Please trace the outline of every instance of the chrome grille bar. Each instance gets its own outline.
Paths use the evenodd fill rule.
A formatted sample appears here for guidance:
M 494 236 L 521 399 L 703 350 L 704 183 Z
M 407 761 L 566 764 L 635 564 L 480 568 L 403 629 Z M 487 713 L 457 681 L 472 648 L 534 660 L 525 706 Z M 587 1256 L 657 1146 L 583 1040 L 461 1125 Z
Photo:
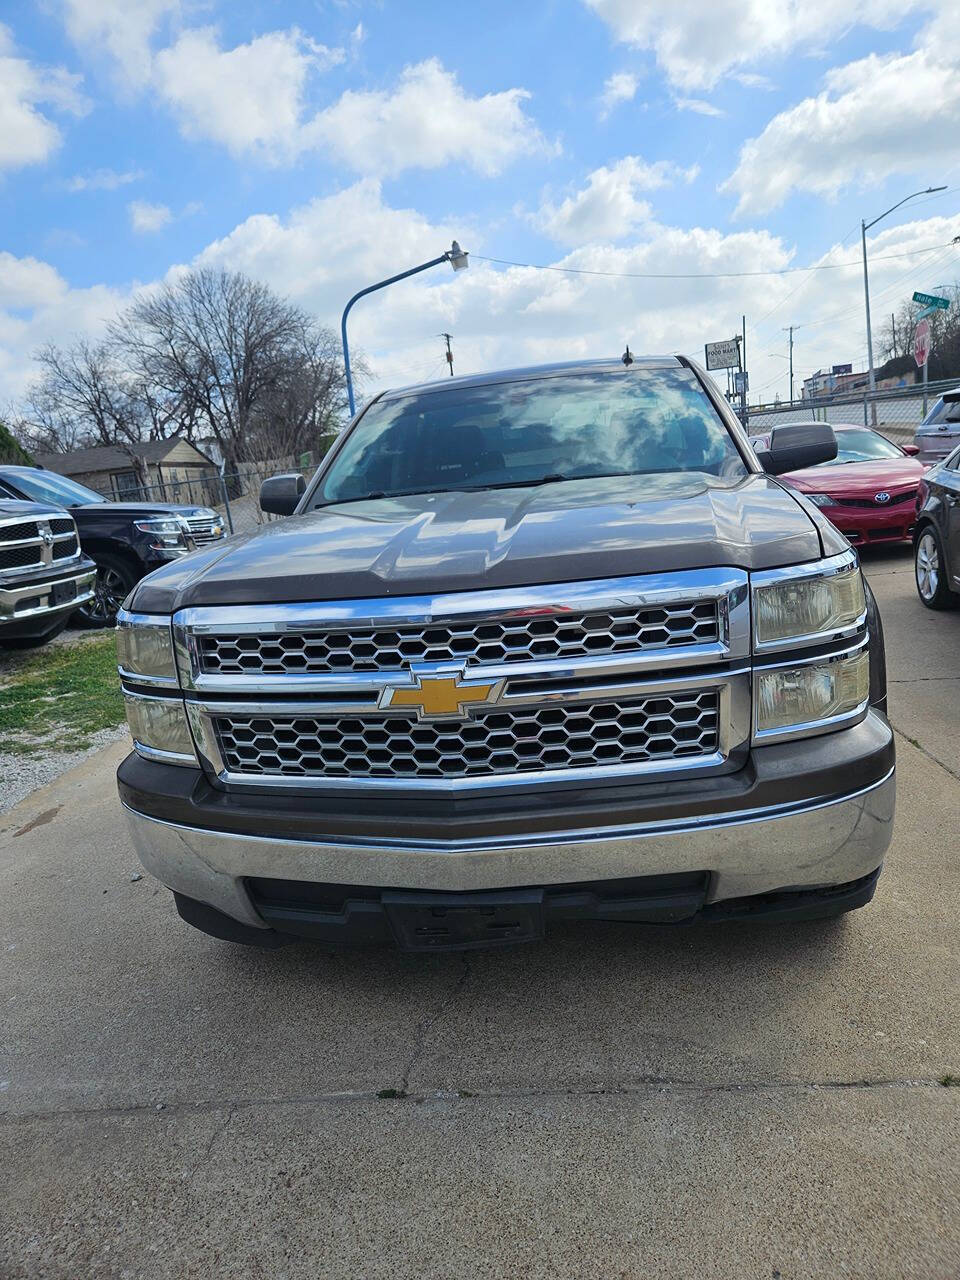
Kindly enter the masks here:
M 740 570 L 712 569 L 545 587 L 320 603 L 183 609 L 173 618 L 177 663 L 193 734 L 204 768 L 225 786 L 307 789 L 401 787 L 436 791 L 578 782 L 697 769 L 707 772 L 737 767 L 746 750 L 750 728 L 748 578 Z M 358 669 L 263 670 L 263 649 L 285 639 L 302 648 L 304 636 L 368 638 L 384 631 L 405 635 L 409 653 L 391 645 L 377 651 L 379 665 Z M 480 684 L 483 693 L 441 711 L 421 703 L 424 686 L 469 690 Z M 232 658 L 211 671 L 210 655 L 238 645 L 258 658 L 254 670 L 240 669 Z M 471 650 L 457 656 L 447 645 L 452 636 L 467 636 Z M 683 720 L 692 708 L 705 718 L 692 738 Z M 654 706 L 667 709 L 663 734 L 652 730 Z M 594 652 L 582 640 L 600 634 L 608 651 Z M 507 653 L 503 638 L 518 631 L 522 640 Z M 632 645 L 621 645 L 620 625 L 626 618 Z M 442 660 L 417 660 L 440 645 Z M 659 631 L 656 644 L 642 626 Z

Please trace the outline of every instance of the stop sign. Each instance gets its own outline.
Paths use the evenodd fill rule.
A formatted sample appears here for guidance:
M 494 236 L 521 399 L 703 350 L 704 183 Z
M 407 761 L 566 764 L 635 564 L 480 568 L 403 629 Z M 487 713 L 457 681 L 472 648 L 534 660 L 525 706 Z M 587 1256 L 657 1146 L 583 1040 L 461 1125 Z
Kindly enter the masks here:
M 930 352 L 930 322 L 925 318 L 919 321 L 914 336 L 914 356 L 917 366 L 921 368 L 926 365 Z

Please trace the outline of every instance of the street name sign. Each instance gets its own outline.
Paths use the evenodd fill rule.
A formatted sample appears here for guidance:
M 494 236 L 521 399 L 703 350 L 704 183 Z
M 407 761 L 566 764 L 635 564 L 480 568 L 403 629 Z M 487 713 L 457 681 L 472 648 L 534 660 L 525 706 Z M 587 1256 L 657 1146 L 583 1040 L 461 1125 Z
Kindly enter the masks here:
M 731 368 L 740 369 L 740 347 L 738 338 L 726 340 L 705 344 L 706 367 L 708 371 Z
M 949 299 L 944 298 L 934 295 L 930 295 L 920 292 L 913 292 L 913 301 L 917 303 L 923 304 L 929 308 L 936 309 L 949 309 L 950 305 Z
M 914 357 L 918 368 L 926 367 L 930 352 L 930 325 L 928 319 L 922 319 L 917 326 L 914 337 Z

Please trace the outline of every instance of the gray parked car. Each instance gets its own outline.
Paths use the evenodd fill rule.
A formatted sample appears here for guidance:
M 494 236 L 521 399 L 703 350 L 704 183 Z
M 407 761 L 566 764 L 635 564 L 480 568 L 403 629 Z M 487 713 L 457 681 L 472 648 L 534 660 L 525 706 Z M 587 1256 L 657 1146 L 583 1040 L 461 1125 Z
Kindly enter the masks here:
M 918 427 L 914 440 L 918 451 L 917 456 L 919 461 L 926 464 L 938 462 L 948 456 L 960 443 L 960 386 L 940 397 Z
M 918 497 L 918 511 L 914 538 L 916 583 L 921 602 L 930 609 L 944 609 L 954 607 L 960 602 L 960 446 L 947 457 L 929 469 L 921 482 Z

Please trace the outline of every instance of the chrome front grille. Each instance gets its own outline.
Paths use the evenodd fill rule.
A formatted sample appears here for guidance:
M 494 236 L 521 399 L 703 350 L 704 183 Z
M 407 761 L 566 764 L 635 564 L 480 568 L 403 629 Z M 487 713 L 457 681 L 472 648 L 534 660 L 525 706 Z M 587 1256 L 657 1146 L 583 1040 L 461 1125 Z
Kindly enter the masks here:
M 534 611 L 514 617 L 412 626 L 291 631 L 270 635 L 219 633 L 198 636 L 200 668 L 206 674 L 315 674 L 331 672 L 371 672 L 402 669 L 412 663 L 453 661 L 475 663 L 521 662 L 550 659 L 572 659 L 715 642 L 720 634 L 717 601 L 704 601 L 641 609 L 631 608 L 592 613 L 561 612 L 543 616 Z
M 223 524 L 219 518 L 189 516 L 184 518 L 189 530 L 190 537 L 197 546 L 204 545 L 210 542 L 219 540 L 224 534 Z
M 694 759 L 714 755 L 719 746 L 719 695 L 714 690 L 564 706 L 528 707 L 498 710 L 455 721 L 422 722 L 409 715 L 355 716 L 216 716 L 213 723 L 224 762 L 231 773 L 294 778 L 462 778 L 498 776 L 564 769 L 574 777 L 577 769 L 662 760 Z
M 43 568 L 56 561 L 60 562 L 79 557 L 80 552 L 74 520 L 68 516 L 42 517 L 25 521 L 21 518 L 4 521 L 0 518 L 0 572 L 19 574 Z
M 711 569 L 552 586 L 305 604 L 188 608 L 174 616 L 177 663 L 194 738 L 204 768 L 223 785 L 317 789 L 397 787 L 443 791 L 488 787 L 551 785 L 677 771 L 734 768 L 745 758 L 750 722 L 748 579 L 741 570 Z

